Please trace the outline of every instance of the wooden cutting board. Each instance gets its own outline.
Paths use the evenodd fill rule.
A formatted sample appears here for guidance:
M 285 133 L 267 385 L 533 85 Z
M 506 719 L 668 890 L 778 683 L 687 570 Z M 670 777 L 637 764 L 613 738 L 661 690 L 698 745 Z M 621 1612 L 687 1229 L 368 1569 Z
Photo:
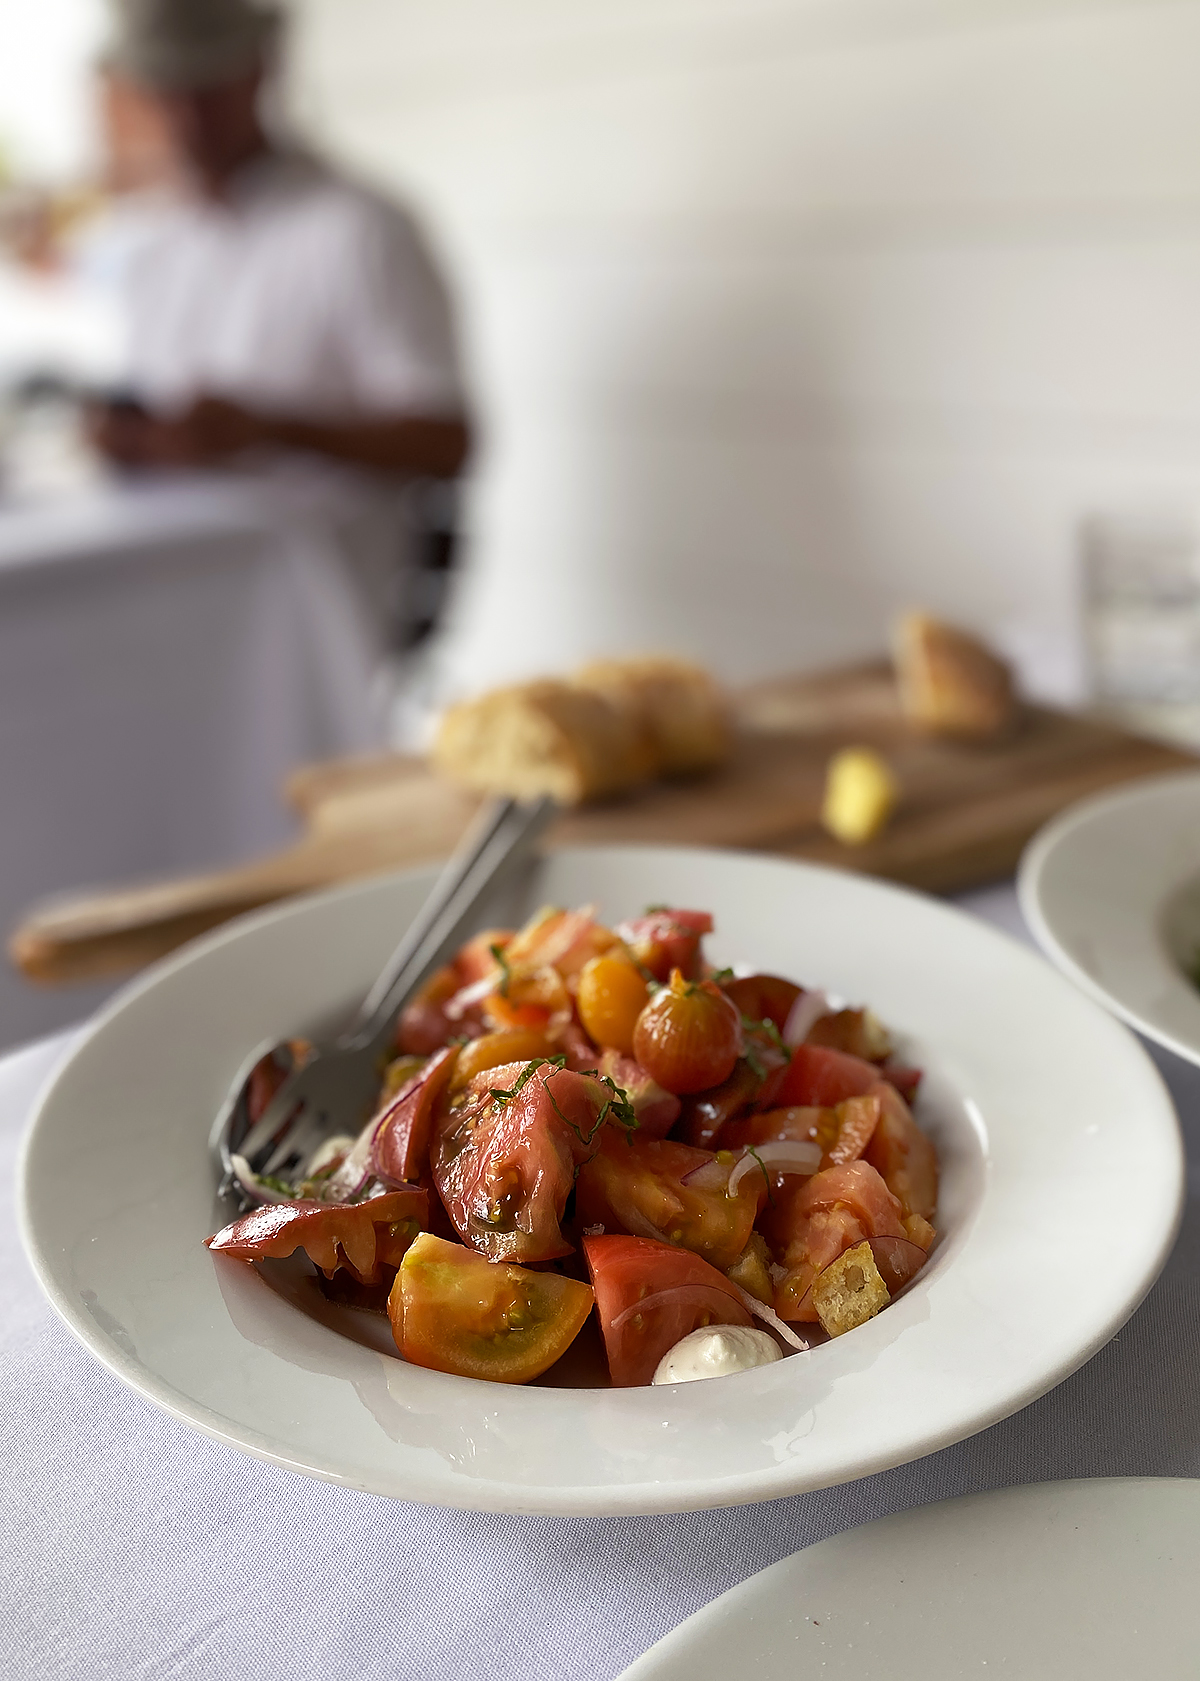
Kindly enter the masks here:
M 655 786 L 618 801 L 565 813 L 550 831 L 550 844 L 633 842 L 741 847 L 812 859 L 945 893 L 1011 874 L 1026 840 L 1051 816 L 1084 794 L 1133 778 L 1198 764 L 1194 755 L 1132 736 L 1103 721 L 1029 707 L 1012 739 L 986 748 L 916 738 L 902 720 L 889 667 L 882 663 L 760 685 L 739 695 L 737 749 L 726 768 L 701 780 Z M 197 877 L 56 901 L 34 908 L 12 937 L 9 954 L 30 980 L 55 984 L 117 973 L 141 966 L 234 915 L 305 890 L 442 857 L 449 852 L 479 802 L 437 779 L 420 759 L 391 754 L 312 766 L 295 774 L 285 792 L 305 823 L 303 837 L 287 850 L 242 867 Z M 903 789 L 900 808 L 883 835 L 863 847 L 844 847 L 819 827 L 818 816 L 828 758 L 838 747 L 853 744 L 875 745 L 889 760 Z

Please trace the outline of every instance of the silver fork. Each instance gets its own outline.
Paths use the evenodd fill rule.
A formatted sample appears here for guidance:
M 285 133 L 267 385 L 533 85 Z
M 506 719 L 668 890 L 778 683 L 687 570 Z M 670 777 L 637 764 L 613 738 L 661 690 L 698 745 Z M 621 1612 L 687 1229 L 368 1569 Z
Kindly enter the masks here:
M 485 898 L 517 876 L 558 807 L 545 797 L 527 806 L 503 798 L 488 802 L 442 871 L 423 906 L 350 1024 L 335 1040 L 315 1046 L 299 1064 L 289 1041 L 262 1044 L 243 1064 L 216 1119 L 209 1144 L 222 1172 L 217 1194 L 248 1202 L 239 1187 L 232 1155 L 242 1155 L 256 1174 L 276 1174 L 304 1160 L 334 1132 L 358 1133 L 377 1098 L 396 1019 L 413 992 L 471 931 L 471 922 Z M 250 1075 L 269 1056 L 287 1076 L 256 1122 L 249 1121 Z

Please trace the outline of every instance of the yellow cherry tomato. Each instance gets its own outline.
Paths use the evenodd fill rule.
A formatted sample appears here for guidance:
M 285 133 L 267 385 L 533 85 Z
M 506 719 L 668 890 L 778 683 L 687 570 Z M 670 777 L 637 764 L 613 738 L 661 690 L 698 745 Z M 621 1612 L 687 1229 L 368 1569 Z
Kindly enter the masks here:
M 592 1040 L 602 1048 L 616 1050 L 626 1055 L 632 1054 L 634 1029 L 639 1016 L 649 1000 L 648 987 L 637 967 L 625 956 L 600 956 L 590 959 L 581 972 L 578 985 L 577 1006 L 581 1023 Z

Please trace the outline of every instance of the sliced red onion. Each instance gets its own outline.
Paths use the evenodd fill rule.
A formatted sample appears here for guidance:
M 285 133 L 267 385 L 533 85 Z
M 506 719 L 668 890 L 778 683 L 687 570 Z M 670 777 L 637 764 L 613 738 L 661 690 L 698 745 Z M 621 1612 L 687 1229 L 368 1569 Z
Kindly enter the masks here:
M 810 1352 L 810 1344 L 796 1334 L 788 1324 L 763 1302 L 730 1280 L 749 1312 L 766 1324 L 791 1347 L 798 1352 Z
M 732 1190 L 732 1180 L 728 1167 L 717 1160 L 715 1156 L 703 1162 L 683 1176 L 680 1182 L 690 1188 L 702 1191 L 721 1191 Z
M 793 1004 L 784 1027 L 782 1036 L 785 1043 L 793 1047 L 804 1043 L 815 1022 L 830 1011 L 830 1001 L 823 989 L 809 989 L 801 992 Z
M 358 1136 L 353 1147 L 339 1167 L 323 1187 L 321 1200 L 336 1203 L 349 1203 L 361 1200 L 367 1185 L 376 1175 L 373 1156 L 374 1140 L 381 1124 L 392 1116 L 395 1098 L 369 1120 Z
M 254 1173 L 245 1157 L 239 1154 L 231 1154 L 230 1161 L 235 1177 L 242 1190 L 257 1204 L 284 1204 L 298 1200 L 295 1196 L 280 1192 L 262 1183 Z
M 734 1195 L 741 1181 L 753 1172 L 761 1172 L 765 1168 L 778 1173 L 813 1174 L 819 1169 L 822 1156 L 821 1146 L 814 1142 L 799 1140 L 768 1141 L 747 1148 L 729 1176 L 728 1193 Z
M 881 1236 L 867 1240 L 877 1267 L 890 1294 L 894 1295 L 911 1281 L 921 1269 L 928 1258 L 927 1252 L 911 1240 L 895 1236 Z
M 713 1285 L 696 1283 L 683 1284 L 667 1290 L 650 1294 L 633 1303 L 613 1319 L 610 1328 L 613 1332 L 620 1330 L 635 1317 L 660 1307 L 693 1305 L 702 1311 L 728 1313 L 732 1305 L 738 1305 L 730 1291 L 738 1288 L 731 1283 L 729 1291 Z M 739 1297 L 745 1293 L 738 1291 Z

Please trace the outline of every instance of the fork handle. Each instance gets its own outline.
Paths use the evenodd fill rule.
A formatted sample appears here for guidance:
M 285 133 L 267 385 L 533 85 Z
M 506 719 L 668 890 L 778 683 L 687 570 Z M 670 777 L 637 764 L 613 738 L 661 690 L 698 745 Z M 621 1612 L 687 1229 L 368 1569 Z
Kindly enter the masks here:
M 444 868 L 416 920 L 407 931 L 391 960 L 371 989 L 343 1042 L 354 1047 L 388 1035 L 396 1016 L 415 988 L 465 935 L 481 901 L 524 863 L 557 810 L 556 802 L 548 796 L 524 806 L 509 798 L 498 798 L 488 803 Z

